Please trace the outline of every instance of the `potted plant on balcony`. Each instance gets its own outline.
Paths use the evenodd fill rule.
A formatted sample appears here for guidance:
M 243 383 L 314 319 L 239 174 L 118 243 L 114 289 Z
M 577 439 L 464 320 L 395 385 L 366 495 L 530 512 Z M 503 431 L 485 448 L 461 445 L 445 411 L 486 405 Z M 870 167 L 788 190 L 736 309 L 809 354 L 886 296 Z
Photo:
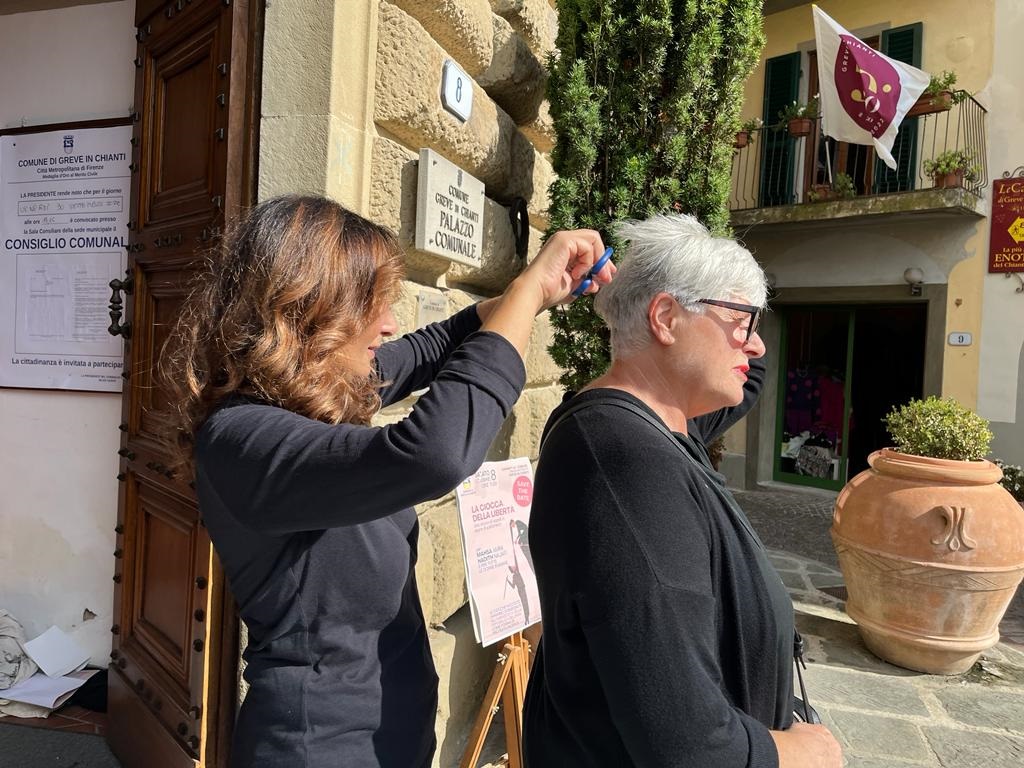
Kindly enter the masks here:
M 857 196 L 857 189 L 852 177 L 845 173 L 836 173 L 831 184 L 813 184 L 808 191 L 808 201 L 813 202 L 820 202 L 839 199 L 848 199 Z
M 953 89 L 958 79 L 956 73 L 948 70 L 944 70 L 936 75 L 932 75 L 928 85 L 922 94 L 906 113 L 907 118 L 949 110 L 952 106 L 965 100 L 969 95 L 966 91 Z
M 847 612 L 856 622 L 867 647 L 878 656 L 900 666 L 934 674 L 958 674 L 970 668 L 981 653 L 999 641 L 998 625 L 1024 573 L 1024 511 L 999 482 L 1003 474 L 997 465 L 984 459 L 992 437 L 986 421 L 952 399 L 927 398 L 894 409 L 885 420 L 896 446 L 871 453 L 868 469 L 848 482 L 837 498 L 831 532 L 848 591 Z
M 924 160 L 922 164 L 923 171 L 933 177 L 935 188 L 953 188 L 961 186 L 964 180 L 973 181 L 977 180 L 978 168 L 969 152 L 958 149 L 952 149 L 943 152 L 933 158 Z
M 739 149 L 745 148 L 749 144 L 753 142 L 753 133 L 759 130 L 763 127 L 763 121 L 759 118 L 755 117 L 743 123 L 735 135 L 734 148 Z
M 801 104 L 795 101 L 785 107 L 779 112 L 780 126 L 785 126 L 790 136 L 796 138 L 808 136 L 813 128 L 813 121 L 819 117 L 819 98 L 816 94 L 807 104 Z

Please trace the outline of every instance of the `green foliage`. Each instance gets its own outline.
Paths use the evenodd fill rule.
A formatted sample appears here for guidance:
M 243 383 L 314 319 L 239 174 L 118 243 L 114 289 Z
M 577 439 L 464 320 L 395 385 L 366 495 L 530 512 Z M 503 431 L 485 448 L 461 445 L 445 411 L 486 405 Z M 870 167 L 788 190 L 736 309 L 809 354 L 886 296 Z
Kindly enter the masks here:
M 1003 476 L 1000 483 L 1013 497 L 1016 501 L 1024 503 L 1024 468 L 1018 465 L 1007 464 L 997 459 L 995 462 L 1003 472 Z
M 555 54 L 548 59 L 548 91 L 556 138 L 551 160 L 558 177 L 551 188 L 550 230 L 585 227 L 597 229 L 611 246 L 622 248 L 610 235 L 615 221 L 674 210 L 693 214 L 717 234 L 729 234 L 728 201 L 733 146 L 745 80 L 758 61 L 763 42 L 761 0 L 558 0 L 559 27 Z M 609 359 L 607 331 L 586 298 L 551 313 L 555 336 L 550 351 L 554 360 L 566 370 L 561 383 L 576 390 L 606 369 Z
M 819 97 L 816 94 L 808 103 L 802 104 L 795 101 L 785 106 L 778 114 L 780 121 L 777 127 L 784 128 L 791 120 L 804 118 L 809 119 L 816 119 L 820 113 Z
M 808 199 L 812 202 L 816 202 L 828 199 L 848 199 L 857 196 L 857 189 L 852 177 L 845 173 L 840 172 L 834 175 L 832 184 L 825 187 L 829 190 L 829 194 L 822 194 L 812 187 L 808 192 Z
M 924 90 L 923 95 L 933 97 L 933 103 L 935 103 L 937 97 L 943 92 L 950 92 L 951 104 L 959 104 L 971 95 L 967 91 L 954 89 L 957 80 L 957 76 L 955 72 L 948 70 L 944 70 L 936 75 L 931 75 L 929 83 Z
M 763 126 L 763 122 L 760 118 L 756 117 L 742 123 L 739 130 L 751 133 L 761 129 Z
M 982 459 L 988 452 L 993 435 L 986 420 L 963 406 L 954 399 L 931 396 L 924 400 L 913 400 L 898 408 L 894 408 L 883 420 L 896 445 L 896 450 L 905 453 L 935 458 L 974 461 Z
M 943 70 L 937 74 L 931 75 L 929 82 L 924 91 L 924 95 L 934 96 L 944 91 L 952 91 L 957 81 L 957 76 L 955 72 L 948 70 Z
M 840 173 L 835 174 L 832 185 L 833 192 L 838 199 L 847 199 L 857 196 L 857 188 L 851 176 L 845 173 Z
M 979 169 L 971 154 L 963 150 L 954 149 L 942 152 L 934 158 L 923 160 L 922 167 L 925 173 L 932 176 L 949 174 L 962 169 L 965 180 L 974 181 L 977 177 Z

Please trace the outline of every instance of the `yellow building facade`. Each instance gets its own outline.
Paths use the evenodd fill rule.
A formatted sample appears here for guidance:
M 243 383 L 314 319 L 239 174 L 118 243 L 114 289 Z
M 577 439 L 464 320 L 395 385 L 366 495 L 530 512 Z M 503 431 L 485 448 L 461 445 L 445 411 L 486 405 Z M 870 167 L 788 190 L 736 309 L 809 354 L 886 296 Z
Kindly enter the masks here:
M 1024 341 L 1024 303 L 1019 276 L 988 272 L 993 181 L 1022 174 L 1020 97 L 1014 49 L 1023 24 L 1019 4 L 1001 0 L 888 3 L 880 1 L 825 0 L 818 5 L 848 31 L 882 52 L 934 74 L 953 71 L 963 99 L 948 109 L 908 117 L 893 148 L 898 170 L 886 170 L 870 148 L 838 143 L 821 135 L 818 119 L 807 136 L 791 137 L 778 112 L 789 103 L 806 104 L 817 92 L 818 76 L 811 3 L 769 0 L 765 5 L 766 50 L 746 85 L 743 119 L 764 121 L 749 146 L 735 149 L 731 206 L 733 227 L 763 265 L 773 284 L 773 312 L 765 326 L 771 375 L 759 407 L 727 440 L 730 453 L 745 454 L 742 482 L 738 463 L 730 468 L 734 481 L 750 484 L 771 480 L 835 489 L 866 466 L 866 455 L 887 443 L 880 420 L 893 405 L 931 394 L 952 397 L 991 420 L 995 436 L 993 455 L 1015 464 L 1024 460 L 1024 427 L 1021 420 L 1021 352 Z M 928 163 L 948 150 L 967 153 L 976 167 L 960 188 L 941 189 L 927 172 Z M 853 196 L 834 200 L 828 182 L 845 173 Z

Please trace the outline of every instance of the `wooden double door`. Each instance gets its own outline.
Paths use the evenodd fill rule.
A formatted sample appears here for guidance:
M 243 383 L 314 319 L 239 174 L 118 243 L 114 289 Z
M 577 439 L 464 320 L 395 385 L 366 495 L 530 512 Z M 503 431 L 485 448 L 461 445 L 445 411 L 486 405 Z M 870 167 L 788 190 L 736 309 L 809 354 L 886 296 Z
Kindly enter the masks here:
M 127 273 L 121 292 L 126 317 L 121 321 L 125 343 L 125 382 L 122 409 L 114 605 L 113 646 L 109 676 L 108 741 L 125 768 L 186 768 L 225 765 L 236 696 L 237 636 L 235 615 L 187 478 L 175 475 L 161 438 L 168 402 L 156 373 L 161 348 L 198 268 L 225 225 L 252 198 L 260 17 L 256 0 L 136 0 L 137 47 L 132 146 L 132 176 Z

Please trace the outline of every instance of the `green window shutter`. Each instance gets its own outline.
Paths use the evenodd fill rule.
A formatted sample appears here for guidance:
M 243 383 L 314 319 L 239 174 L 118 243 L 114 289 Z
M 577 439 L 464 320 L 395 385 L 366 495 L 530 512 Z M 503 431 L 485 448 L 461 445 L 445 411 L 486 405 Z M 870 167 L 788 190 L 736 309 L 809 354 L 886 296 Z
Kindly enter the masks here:
M 793 203 L 794 140 L 790 138 L 785 127 L 773 131 L 771 127 L 779 122 L 778 112 L 797 99 L 801 57 L 799 53 L 791 53 L 766 60 L 763 117 L 765 128 L 761 132 L 761 169 L 759 207 L 765 207 Z
M 892 154 L 897 163 L 897 170 L 890 170 L 881 160 L 876 160 L 874 192 L 883 193 L 913 190 L 915 185 L 916 157 L 918 130 L 918 117 L 903 120 L 892 148 Z M 920 68 L 922 41 L 922 26 L 921 22 L 882 31 L 880 41 L 881 52 L 897 60 Z

